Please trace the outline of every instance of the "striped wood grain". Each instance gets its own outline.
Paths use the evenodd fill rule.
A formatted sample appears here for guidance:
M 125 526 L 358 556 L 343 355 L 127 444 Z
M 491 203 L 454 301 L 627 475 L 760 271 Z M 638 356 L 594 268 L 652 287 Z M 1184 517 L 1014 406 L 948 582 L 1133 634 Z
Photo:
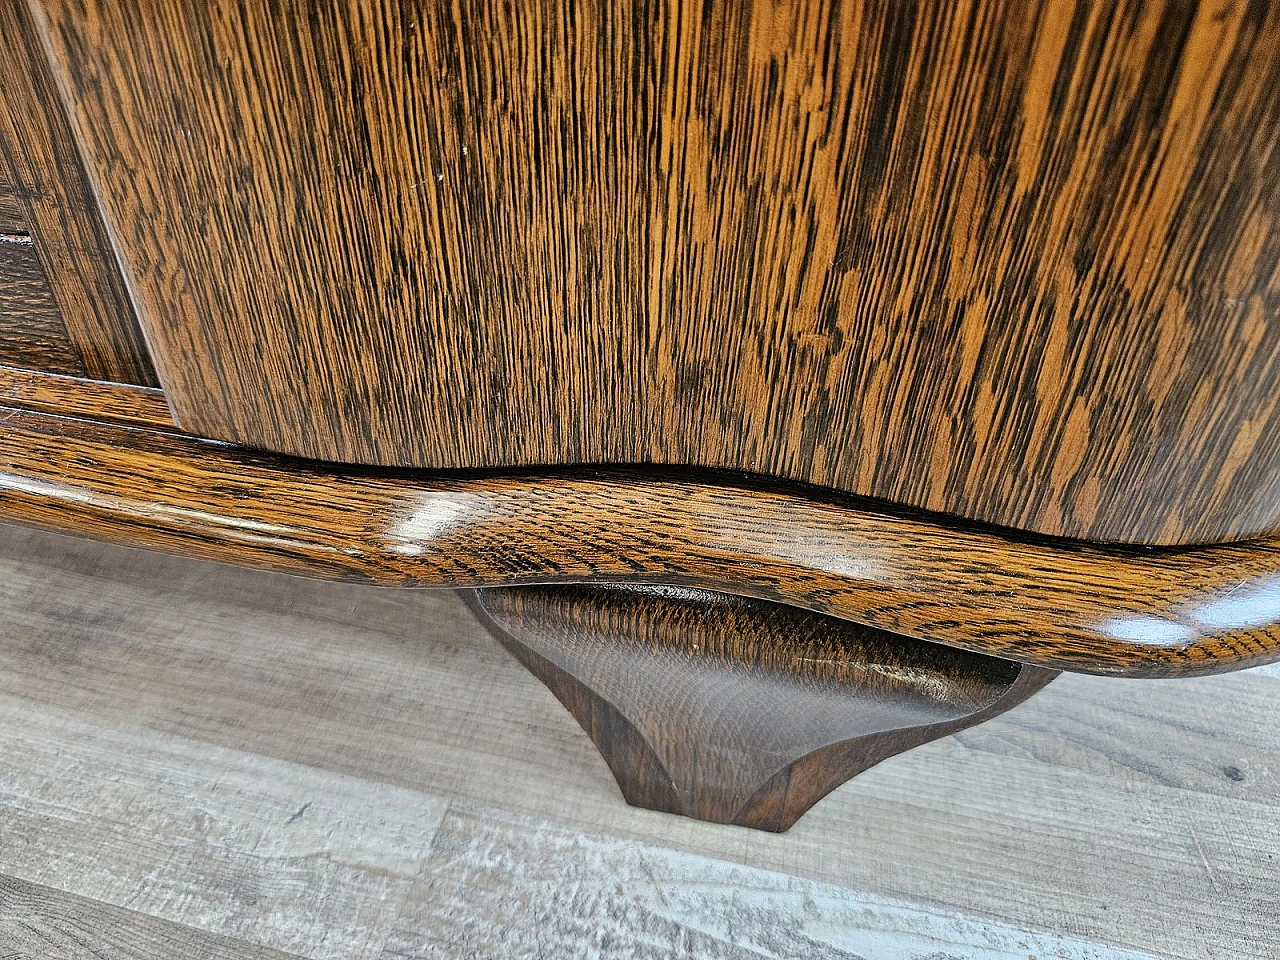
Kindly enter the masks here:
M 25 219 L 18 201 L 16 188 L 8 177 L 4 163 L 0 161 L 0 234 L 26 234 Z
M 669 475 L 642 470 L 430 474 L 341 467 L 262 455 L 169 432 L 0 408 L 0 518 L 210 559 L 333 579 L 350 579 L 395 586 L 484 586 L 611 581 L 689 586 L 790 604 L 895 633 L 1054 669 L 1138 676 L 1185 676 L 1236 669 L 1280 659 L 1280 542 L 1273 540 L 1190 549 L 1111 549 L 960 526 L 945 518 L 888 512 L 883 505 L 820 496 L 812 489 L 752 485 L 736 477 Z M 140 416 L 154 408 L 154 397 L 144 393 Z
M 208 934 L 151 916 L 9 877 L 0 876 L 0 955 L 11 960 L 164 960 L 180 957 L 197 957 L 203 960 L 300 960 L 294 955 Z
M 0 363 L 60 374 L 83 375 L 84 368 L 79 354 L 71 340 L 43 269 L 29 236 L 0 235 Z
M 16 191 L 25 231 L 29 232 L 70 337 L 89 377 L 153 387 L 158 382 L 105 226 L 68 123 L 59 90 L 24 0 L 0 0 L 0 167 Z
M 341 461 L 436 467 L 582 463 L 672 463 L 753 471 L 1042 533 L 1097 540 L 1181 544 L 1247 537 L 1280 528 L 1280 239 L 1273 193 L 1280 178 L 1280 3 L 1273 0 L 710 0 L 671 0 L 239 2 L 32 0 L 89 170 L 179 423 L 200 434 L 282 452 Z

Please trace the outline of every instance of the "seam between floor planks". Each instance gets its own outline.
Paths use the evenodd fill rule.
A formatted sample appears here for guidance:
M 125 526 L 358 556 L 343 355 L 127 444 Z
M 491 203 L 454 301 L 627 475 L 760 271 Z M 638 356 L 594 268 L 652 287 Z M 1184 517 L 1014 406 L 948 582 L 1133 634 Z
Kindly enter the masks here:
M 1069 931 L 1088 942 L 1118 943 L 1172 957 L 1263 957 L 1266 912 L 1277 894 L 1278 746 L 1262 720 L 1273 712 L 1276 676 L 1267 671 L 1188 681 L 1112 681 L 1070 677 L 1002 720 L 893 760 L 841 789 L 781 838 L 709 826 L 626 808 L 586 739 L 546 691 L 506 658 L 447 594 L 405 594 L 258 574 L 0 527 L 0 607 L 8 613 L 0 644 L 0 701 L 12 710 L 0 733 L 66 724 L 47 756 L 35 751 L 27 767 L 76 758 L 80 775 L 135 741 L 184 743 L 191 756 L 166 768 L 188 777 L 242 754 L 320 782 L 390 783 L 414 804 L 433 795 L 444 816 L 531 817 L 552 834 L 573 832 L 594 843 L 629 843 L 789 874 L 800 884 L 815 882 L 1023 929 Z M 244 803 L 238 837 L 253 828 L 253 810 L 270 809 L 285 821 L 307 802 L 290 796 Z M 385 938 L 391 918 L 381 913 L 370 946 Z M 410 892 L 422 884 L 406 867 L 400 872 Z M 86 736 L 100 739 L 97 758 L 82 745 Z M 137 762 L 157 763 L 158 746 Z M 325 812 L 312 805 L 298 823 Z M 437 832 L 421 856 L 434 857 Z

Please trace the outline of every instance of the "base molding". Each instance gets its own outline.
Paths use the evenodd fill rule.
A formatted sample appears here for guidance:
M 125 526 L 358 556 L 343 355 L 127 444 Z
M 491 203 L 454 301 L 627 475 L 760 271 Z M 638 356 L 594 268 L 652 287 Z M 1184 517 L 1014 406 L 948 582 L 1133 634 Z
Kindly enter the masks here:
M 693 589 L 602 584 L 492 588 L 460 592 L 503 645 L 553 692 L 595 742 L 630 804 L 710 821 L 783 832 L 830 790 L 884 759 L 994 717 L 1026 699 L 1054 679 L 1056 671 L 916 640 L 778 603 Z
M 455 473 L 405 472 L 289 459 L 186 436 L 174 425 L 160 391 L 0 368 L 0 519 L 198 558 L 322 578 L 403 587 L 491 588 L 523 584 L 629 582 L 722 591 L 800 607 L 897 634 L 1057 670 L 1132 677 L 1198 676 L 1245 668 L 1280 660 L 1280 538 L 1173 550 L 1072 543 L 965 525 L 956 518 L 920 514 L 760 478 L 636 466 Z

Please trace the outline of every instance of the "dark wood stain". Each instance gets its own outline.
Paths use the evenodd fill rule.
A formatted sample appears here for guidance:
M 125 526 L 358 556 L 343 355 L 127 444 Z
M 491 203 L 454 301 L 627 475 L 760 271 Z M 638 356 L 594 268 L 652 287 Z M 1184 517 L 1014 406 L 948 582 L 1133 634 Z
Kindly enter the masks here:
M 155 391 L 141 391 L 131 414 L 127 388 L 112 385 L 101 418 L 92 413 L 99 384 L 61 380 L 47 389 L 11 376 L 7 390 L 49 406 L 57 395 L 68 405 L 62 416 L 0 406 L 0 518 L 190 556 L 311 576 L 410 587 L 464 587 L 611 581 L 694 587 L 785 603 L 898 634 L 1053 669 L 1131 676 L 1185 676 L 1237 669 L 1280 659 L 1280 540 L 1191 548 L 1107 548 L 958 525 L 945 517 L 887 512 L 883 506 L 793 485 L 763 486 L 730 476 L 677 475 L 634 469 L 449 474 L 340 467 L 251 452 L 179 434 L 169 426 Z M 95 420 L 131 421 L 132 426 L 112 426 Z
M 27 233 L 25 221 L 17 195 L 17 189 L 8 177 L 3 162 L 0 162 L 0 234 L 10 235 Z
M 331 460 L 436 467 L 577 463 L 668 463 L 748 470 L 1041 533 L 1097 540 L 1184 544 L 1245 537 L 1280 528 L 1280 239 L 1273 200 L 1280 172 L 1280 2 L 1233 0 L 980 0 L 516 2 L 351 0 L 331 4 L 35 1 L 83 151 L 179 421 L 187 430 L 252 446 Z
M 0 363 L 73 375 L 85 373 L 80 357 L 69 337 L 29 237 L 0 234 Z
M 1056 672 L 914 640 L 780 604 L 698 590 L 602 585 L 596 586 L 499 588 L 464 592 L 470 607 L 510 652 L 551 689 L 598 746 L 629 804 L 712 821 L 783 832 L 829 791 L 882 760 L 1002 714 L 1048 684 Z
M 91 420 L 97 422 L 140 426 L 172 432 L 177 432 L 162 392 L 158 389 L 99 382 L 86 383 L 79 377 L 52 374 L 45 370 L 21 369 L 0 365 L 0 406 L 47 412 L 56 416 Z
M 82 164 L 46 56 L 22 0 L 0 0 L 0 167 L 15 192 L 21 222 L 32 239 L 67 332 L 88 376 L 98 379 L 153 386 L 158 384 L 134 311 Z

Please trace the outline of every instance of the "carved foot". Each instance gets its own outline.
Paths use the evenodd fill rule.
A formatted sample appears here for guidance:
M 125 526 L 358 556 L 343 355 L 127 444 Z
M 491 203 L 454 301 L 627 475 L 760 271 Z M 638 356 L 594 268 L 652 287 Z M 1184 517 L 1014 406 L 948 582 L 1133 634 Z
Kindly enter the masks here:
M 607 761 L 628 803 L 705 820 L 777 831 L 788 829 L 808 808 L 841 783 L 886 758 L 993 717 L 1025 700 L 1057 675 L 1054 671 L 911 639 L 785 605 L 698 590 L 614 585 L 496 588 L 462 592 L 471 607 L 511 653 L 547 685 L 585 729 Z

